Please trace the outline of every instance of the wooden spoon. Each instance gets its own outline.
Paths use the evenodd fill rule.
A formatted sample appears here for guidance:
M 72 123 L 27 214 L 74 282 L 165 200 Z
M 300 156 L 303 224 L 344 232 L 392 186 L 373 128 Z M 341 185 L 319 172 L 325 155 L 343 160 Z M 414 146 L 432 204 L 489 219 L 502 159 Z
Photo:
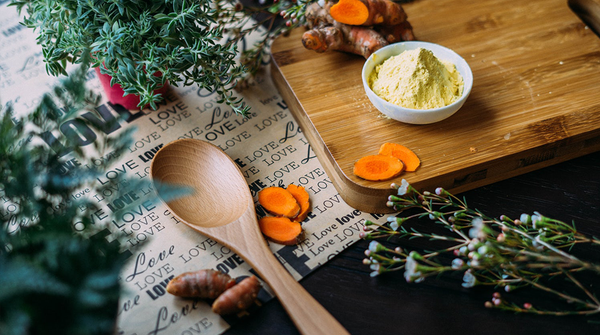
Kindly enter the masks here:
M 247 182 L 233 160 L 219 148 L 207 142 L 196 140 L 184 139 L 169 143 L 157 152 L 151 164 L 150 172 L 153 179 L 163 183 L 188 186 L 194 190 L 193 194 L 167 202 L 168 208 L 184 223 L 202 234 L 215 240 L 226 246 L 245 259 L 273 290 L 300 332 L 304 334 L 349 334 L 282 266 L 269 248 L 258 227 L 253 198 L 250 193 Z M 158 189 L 159 196 L 161 196 L 160 186 Z

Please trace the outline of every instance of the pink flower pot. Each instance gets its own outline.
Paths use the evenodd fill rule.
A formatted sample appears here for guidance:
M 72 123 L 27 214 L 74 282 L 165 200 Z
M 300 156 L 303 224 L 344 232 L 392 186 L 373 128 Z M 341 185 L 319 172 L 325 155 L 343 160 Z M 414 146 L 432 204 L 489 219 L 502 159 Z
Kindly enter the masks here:
M 122 106 L 127 109 L 141 109 L 137 105 L 139 104 L 140 100 L 139 96 L 134 94 L 129 94 L 124 97 L 124 92 L 120 84 L 115 84 L 114 86 L 110 86 L 111 76 L 107 74 L 102 74 L 99 67 L 95 68 L 96 73 L 99 78 L 108 100 L 110 102 L 113 104 L 118 104 Z M 158 93 L 164 94 L 168 89 L 168 85 L 166 85 L 154 91 Z

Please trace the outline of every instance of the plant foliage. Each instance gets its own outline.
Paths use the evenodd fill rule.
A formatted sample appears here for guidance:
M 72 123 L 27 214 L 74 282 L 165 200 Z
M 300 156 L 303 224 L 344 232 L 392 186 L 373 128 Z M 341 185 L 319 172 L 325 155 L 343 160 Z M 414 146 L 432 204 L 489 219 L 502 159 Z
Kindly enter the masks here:
M 95 106 L 98 101 L 85 87 L 85 75 L 90 65 L 79 68 L 50 94 L 45 94 L 38 108 L 25 116 L 17 117 L 10 106 L 4 106 L 0 111 L 0 221 L 2 225 L 0 232 L 0 334 L 109 334 L 114 331 L 117 307 L 120 291 L 118 278 L 125 257 L 116 241 L 109 243 L 105 238 L 106 227 L 90 221 L 95 208 L 87 199 L 73 197 L 73 193 L 87 186 L 93 189 L 92 182 L 101 170 L 82 168 L 65 169 L 58 156 L 40 139 L 42 132 L 56 130 L 65 119 L 76 117 L 83 109 Z M 129 144 L 130 133 L 125 132 L 120 136 L 104 140 L 97 149 L 121 150 Z M 97 154 L 78 151 L 74 155 L 81 163 Z
M 150 1 L 58 0 L 54 1 L 38 0 L 13 0 L 11 4 L 17 7 L 20 13 L 25 12 L 23 24 L 38 31 L 37 39 L 42 48 L 47 70 L 52 75 L 66 74 L 67 63 L 79 63 L 90 49 L 93 59 L 93 67 L 100 67 L 101 71 L 114 77 L 111 83 L 119 83 L 127 94 L 139 94 L 141 99 L 140 106 L 151 105 L 154 109 L 161 96 L 153 92 L 168 82 L 173 85 L 181 84 L 185 86 L 195 84 L 219 95 L 221 101 L 231 106 L 236 112 L 245 113 L 248 109 L 241 99 L 235 97 L 231 91 L 234 84 L 244 73 L 244 67 L 236 63 L 237 43 L 219 43 L 223 37 L 223 26 L 217 24 L 219 12 L 213 8 L 211 0 L 158 0 Z
M 505 215 L 498 218 L 492 218 L 477 210 L 469 207 L 467 203 L 442 188 L 437 188 L 434 193 L 418 191 L 403 179 L 401 185 L 392 184 L 398 191 L 398 195 L 389 196 L 387 205 L 397 211 L 398 215 L 389 217 L 386 224 L 378 224 L 367 220 L 365 224 L 367 229 L 361 236 L 368 240 L 398 238 L 397 242 L 418 239 L 429 241 L 425 247 L 412 250 L 400 247 L 389 248 L 376 241 L 371 241 L 364 263 L 370 265 L 373 276 L 392 271 L 403 270 L 407 282 L 421 282 L 430 277 L 436 277 L 448 272 L 463 273 L 463 287 L 468 288 L 481 285 L 491 286 L 510 292 L 525 288 L 533 287 L 547 295 L 567 303 L 566 307 L 545 307 L 527 302 L 521 305 L 510 301 L 498 292 L 493 293 L 491 301 L 485 303 L 486 307 L 518 312 L 560 316 L 569 315 L 597 315 L 600 311 L 600 303 L 593 286 L 600 272 L 600 264 L 580 258 L 570 253 L 578 245 L 600 246 L 600 238 L 586 236 L 577 230 L 574 223 L 570 224 L 535 213 L 534 215 L 522 214 L 519 219 L 512 219 Z M 435 233 L 435 227 L 428 226 L 427 230 L 419 230 L 407 223 L 427 219 L 442 228 L 443 233 Z

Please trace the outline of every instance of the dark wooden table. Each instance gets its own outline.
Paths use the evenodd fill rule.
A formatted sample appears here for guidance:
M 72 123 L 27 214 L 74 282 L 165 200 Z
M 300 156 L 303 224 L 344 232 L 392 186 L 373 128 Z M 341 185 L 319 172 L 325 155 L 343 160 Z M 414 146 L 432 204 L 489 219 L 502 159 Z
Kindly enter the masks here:
M 368 266 L 362 264 L 363 254 L 369 243 L 361 240 L 302 280 L 301 284 L 352 334 L 596 334 L 600 333 L 600 314 L 591 317 L 573 316 L 563 317 L 520 314 L 485 308 L 483 303 L 490 299 L 494 289 L 489 287 L 461 288 L 461 276 L 448 275 L 437 278 L 430 278 L 419 284 L 408 284 L 400 271 L 371 278 Z M 461 194 L 471 205 L 494 217 L 504 214 L 514 218 L 523 213 L 538 211 L 546 216 L 577 224 L 578 230 L 588 235 L 600 236 L 600 152 L 599 152 Z M 242 334 L 297 334 L 295 327 L 277 300 L 273 299 L 253 314 L 227 331 L 227 335 Z M 600 263 L 600 247 L 585 250 L 585 254 Z M 591 276 L 596 289 L 600 283 L 600 276 Z M 528 292 L 532 298 L 544 298 L 536 292 Z

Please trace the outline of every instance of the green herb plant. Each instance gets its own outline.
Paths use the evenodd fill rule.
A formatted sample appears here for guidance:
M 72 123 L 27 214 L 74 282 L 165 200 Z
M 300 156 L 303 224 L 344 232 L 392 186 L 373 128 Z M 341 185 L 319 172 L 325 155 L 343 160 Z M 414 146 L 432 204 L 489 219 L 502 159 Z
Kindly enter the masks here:
M 512 311 L 549 315 L 590 315 L 600 313 L 600 301 L 591 289 L 592 284 L 600 273 L 600 264 L 581 259 L 570 253 L 578 245 L 600 246 L 600 239 L 579 233 L 574 224 L 570 224 L 544 216 L 538 213 L 521 215 L 519 219 L 512 219 L 504 215 L 497 219 L 489 217 L 477 210 L 470 208 L 467 203 L 440 187 L 433 192 L 419 192 L 403 179 L 401 185 L 391 184 L 399 192 L 389 197 L 387 205 L 400 213 L 390 217 L 384 225 L 366 220 L 365 231 L 360 235 L 367 240 L 373 240 L 365 252 L 364 263 L 371 267 L 373 277 L 391 271 L 403 270 L 406 281 L 418 283 L 430 277 L 453 272 L 463 273 L 463 287 L 468 288 L 481 285 L 486 285 L 509 292 L 528 287 L 536 288 L 567 303 L 566 309 L 539 308 L 529 302 L 518 304 L 507 300 L 505 294 L 494 292 L 490 301 L 485 302 L 486 307 Z M 417 250 L 408 250 L 399 246 L 389 248 L 375 239 L 392 239 L 397 238 L 397 242 L 418 239 L 427 239 L 424 247 Z M 426 231 L 416 229 L 410 222 L 423 220 L 436 223 L 435 227 Z M 578 274 L 592 281 L 587 283 L 579 279 Z M 448 233 L 434 233 L 436 227 Z
M 120 295 L 119 274 L 128 253 L 121 251 L 118 235 L 112 234 L 112 243 L 105 237 L 110 233 L 105 225 L 91 220 L 97 208 L 87 198 L 72 196 L 86 187 L 99 193 L 99 188 L 93 183 L 106 166 L 91 168 L 80 166 L 66 167 L 63 160 L 40 138 L 45 131 L 56 131 L 64 120 L 76 117 L 87 109 L 92 111 L 100 99 L 85 88 L 86 62 L 54 89 L 52 93 L 44 95 L 37 109 L 18 117 L 9 104 L 0 108 L 0 228 L 0 332 L 7 335 L 38 334 L 112 334 L 115 329 L 118 302 Z M 83 163 L 110 150 L 116 160 L 131 142 L 130 131 L 124 131 L 119 135 L 97 141 L 94 150 L 75 150 L 71 159 Z M 117 217 L 110 213 L 106 222 Z
M 220 103 L 225 103 L 239 113 L 244 113 L 249 109 L 240 98 L 236 98 L 232 90 L 235 83 L 244 73 L 244 67 L 236 63 L 237 43 L 222 43 L 224 27 L 219 22 L 220 11 L 216 10 L 210 0 L 103 1 L 99 0 L 81 1 L 59 0 L 54 1 L 36 0 L 14 0 L 10 2 L 24 15 L 23 24 L 38 31 L 37 42 L 41 45 L 47 72 L 53 75 L 66 74 L 67 63 L 79 63 L 90 49 L 94 67 L 100 67 L 101 72 L 112 76 L 111 84 L 119 83 L 126 94 L 136 94 L 140 96 L 140 107 L 149 104 L 153 109 L 162 97 L 154 91 L 166 84 L 187 86 L 195 84 L 199 87 L 218 94 Z

